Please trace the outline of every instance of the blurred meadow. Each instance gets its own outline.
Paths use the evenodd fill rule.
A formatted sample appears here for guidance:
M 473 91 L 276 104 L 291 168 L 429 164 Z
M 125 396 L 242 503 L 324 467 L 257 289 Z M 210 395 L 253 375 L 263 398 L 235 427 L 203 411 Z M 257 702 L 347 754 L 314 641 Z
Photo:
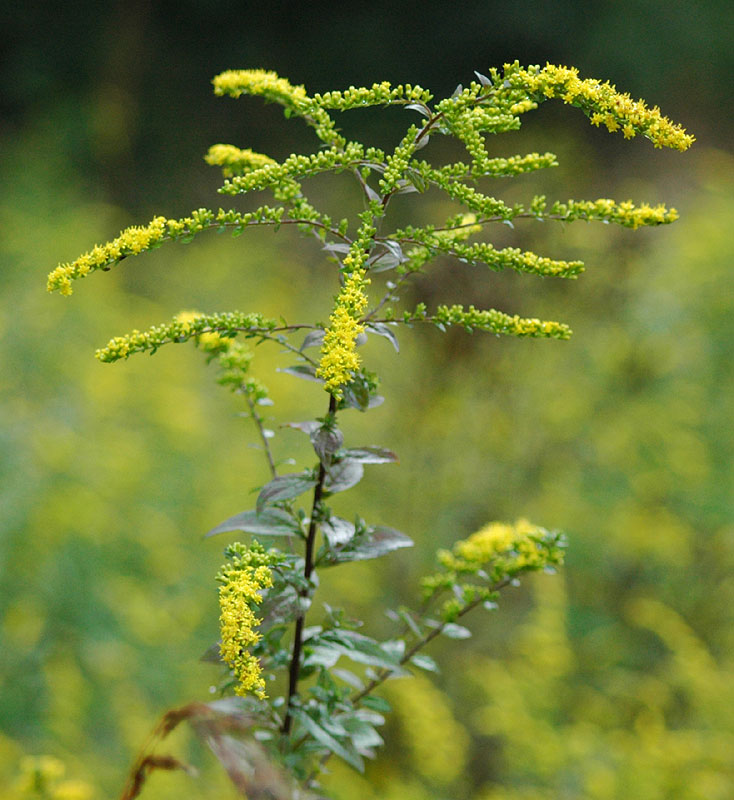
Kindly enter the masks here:
M 331 785 L 337 797 L 370 800 L 728 799 L 734 785 L 734 320 L 734 161 L 730 113 L 734 10 L 729 2 L 602 3 L 592 19 L 584 2 L 463 3 L 426 5 L 417 19 L 408 6 L 328 4 L 313 9 L 187 0 L 177 3 L 29 4 L 0 11 L 3 46 L 0 145 L 0 265 L 0 795 L 20 799 L 24 756 L 46 754 L 65 764 L 67 800 L 116 797 L 133 758 L 164 710 L 209 697 L 219 669 L 199 659 L 218 636 L 215 576 L 225 541 L 202 533 L 253 503 L 251 488 L 269 477 L 238 398 L 215 386 L 202 354 L 187 344 L 110 366 L 92 356 L 112 336 L 169 319 L 182 309 L 256 311 L 289 319 L 328 316 L 334 276 L 317 245 L 289 230 L 203 236 L 188 246 L 172 244 L 80 283 L 70 299 L 44 293 L 47 271 L 157 213 L 178 217 L 201 205 L 218 206 L 219 175 L 201 160 L 208 146 L 221 140 L 279 156 L 313 149 L 311 132 L 258 100 L 213 98 L 209 80 L 222 69 L 263 66 L 315 91 L 381 81 L 420 83 L 440 95 L 504 60 L 566 63 L 653 103 L 699 138 L 690 153 L 661 152 L 590 127 L 580 111 L 550 103 L 527 117 L 522 131 L 491 142 L 497 155 L 552 150 L 561 167 L 501 184 L 493 191 L 506 202 L 533 196 L 631 199 L 675 206 L 682 217 L 672 226 L 635 231 L 579 222 L 565 227 L 525 223 L 498 232 L 496 241 L 587 263 L 579 281 L 557 282 L 441 262 L 415 285 L 414 300 L 458 302 L 569 322 L 575 333 L 570 342 L 503 339 L 418 328 L 401 332 L 399 356 L 385 340 L 367 344 L 364 360 L 381 375 L 385 405 L 367 415 L 344 414 L 347 440 L 392 448 L 401 463 L 368 475 L 349 500 L 372 520 L 406 531 L 417 544 L 375 564 L 353 564 L 324 579 L 322 598 L 370 618 L 374 634 L 390 630 L 382 605 L 412 602 L 436 551 L 493 519 L 526 518 L 569 534 L 568 562 L 558 577 L 538 576 L 504 597 L 498 612 L 468 618 L 474 639 L 434 644 L 439 675 L 394 681 L 385 692 L 396 710 L 385 731 L 386 747 L 362 777 L 334 763 Z M 198 765 L 201 775 L 155 774 L 142 795 L 153 800 L 236 796 L 214 759 L 181 731 L 169 747 Z M 290 360 L 263 344 L 253 367 L 275 398 L 274 423 L 311 418 L 321 410 L 321 388 L 273 371 Z M 405 127 L 402 111 L 344 115 L 344 129 L 371 144 L 389 146 Z M 400 198 L 395 211 L 404 222 L 446 216 L 454 209 L 430 194 Z M 314 197 L 327 211 L 360 202 L 347 178 L 314 181 Z M 276 427 L 275 452 L 304 466 L 313 460 L 301 433 Z

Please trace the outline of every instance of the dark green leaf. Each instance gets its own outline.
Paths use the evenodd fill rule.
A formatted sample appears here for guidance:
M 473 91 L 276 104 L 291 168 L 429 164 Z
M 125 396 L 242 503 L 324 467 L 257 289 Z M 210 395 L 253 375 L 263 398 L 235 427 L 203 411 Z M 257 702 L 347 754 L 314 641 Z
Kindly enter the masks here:
M 266 505 L 271 504 L 277 501 L 295 498 L 315 487 L 316 481 L 310 472 L 294 473 L 277 477 L 264 486 L 258 497 L 256 505 L 258 514 L 262 512 Z
M 278 508 L 265 509 L 260 513 L 253 511 L 246 511 L 233 516 L 209 531 L 206 535 L 207 537 L 226 532 L 241 531 L 258 535 L 279 536 L 289 536 L 300 533 L 297 524 L 290 515 Z
M 291 710 L 293 716 L 313 737 L 318 742 L 325 747 L 331 752 L 341 758 L 361 772 L 364 772 L 364 762 L 360 755 L 348 749 L 323 728 L 318 722 L 311 717 L 302 709 L 294 706 Z

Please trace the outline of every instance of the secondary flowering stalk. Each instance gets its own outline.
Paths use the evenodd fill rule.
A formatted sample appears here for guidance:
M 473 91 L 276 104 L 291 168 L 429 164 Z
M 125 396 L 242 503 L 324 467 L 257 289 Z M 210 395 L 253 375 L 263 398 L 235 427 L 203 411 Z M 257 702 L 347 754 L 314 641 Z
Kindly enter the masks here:
M 268 553 L 254 540 L 249 548 L 237 543 L 225 551 L 231 562 L 222 567 L 217 577 L 221 585 L 219 591 L 221 641 L 220 654 L 222 660 L 232 671 L 238 682 L 234 690 L 237 695 L 244 696 L 251 692 L 261 699 L 266 698 L 264 681 L 259 660 L 250 651 L 260 640 L 261 635 L 255 630 L 262 621 L 255 614 L 254 608 L 262 602 L 262 591 L 273 585 L 272 571 L 273 555 Z

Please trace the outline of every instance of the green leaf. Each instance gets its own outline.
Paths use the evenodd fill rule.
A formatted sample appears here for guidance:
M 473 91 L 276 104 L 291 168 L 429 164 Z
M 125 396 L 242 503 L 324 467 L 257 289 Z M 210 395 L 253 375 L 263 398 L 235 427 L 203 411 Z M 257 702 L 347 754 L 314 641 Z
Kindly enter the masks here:
M 332 629 L 315 638 L 314 645 L 330 647 L 340 652 L 355 662 L 401 672 L 400 666 L 397 659 L 390 653 L 386 652 L 377 641 L 356 632 L 342 629 Z
M 395 332 L 385 323 L 374 322 L 376 323 L 367 323 L 367 330 L 370 332 L 387 339 L 393 346 L 396 352 L 399 352 L 399 344 Z
M 322 531 L 328 542 L 331 548 L 337 548 L 346 544 L 355 536 L 355 525 L 337 516 L 331 516 L 328 520 L 323 522 L 321 526 Z
M 383 698 L 378 696 L 368 695 L 360 700 L 361 704 L 372 710 L 382 713 L 388 713 L 392 710 L 390 704 Z
M 258 497 L 256 505 L 257 512 L 261 513 L 265 506 L 280 500 L 292 499 L 314 488 L 317 482 L 310 472 L 288 474 L 277 477 L 263 487 Z
M 276 371 L 283 373 L 289 374 L 294 376 L 319 383 L 323 383 L 322 379 L 317 377 L 315 373 L 316 367 L 311 364 L 299 364 L 285 368 L 280 368 Z
M 413 541 L 404 534 L 392 528 L 381 526 L 368 528 L 366 533 L 361 536 L 356 537 L 344 547 L 334 550 L 326 556 L 325 564 L 335 564 L 353 561 L 374 559 L 400 548 L 413 546 Z
M 357 484 L 363 476 L 364 468 L 361 462 L 346 458 L 337 462 L 328 470 L 324 487 L 326 491 L 332 494 L 346 490 Z
M 373 757 L 374 754 L 370 748 L 381 746 L 384 742 L 382 738 L 371 724 L 360 718 L 356 714 L 342 719 L 342 723 L 347 732 L 352 743 L 355 748 L 359 753 L 368 757 Z
M 352 448 L 342 451 L 342 455 L 350 460 L 360 462 L 364 464 L 372 464 L 395 463 L 399 461 L 398 457 L 395 453 L 388 449 L 375 446 L 364 446 L 366 447 Z
M 283 510 L 276 508 L 269 508 L 259 513 L 255 511 L 246 511 L 231 517 L 206 533 L 206 537 L 233 531 L 241 531 L 258 535 L 283 536 L 301 535 L 301 532 L 292 517 Z
M 328 466 L 331 461 L 331 457 L 337 452 L 342 445 L 344 440 L 342 432 L 337 428 L 331 429 L 321 426 L 318 429 L 311 433 L 310 437 L 312 445 L 321 462 Z
M 320 329 L 309 332 L 305 337 L 299 349 L 301 352 L 306 349 L 311 347 L 318 346 L 320 347 L 323 341 L 324 335 L 324 331 Z
M 472 635 L 471 631 L 466 627 L 453 623 L 448 623 L 443 626 L 441 634 L 453 639 L 466 639 L 471 637 Z
M 338 756 L 361 772 L 364 772 L 364 762 L 362 758 L 359 754 L 348 749 L 327 731 L 303 709 L 296 707 L 292 707 L 291 710 L 292 715 L 313 737 L 318 742 L 325 747 L 332 753 Z
M 434 659 L 425 654 L 418 653 L 411 657 L 410 662 L 417 667 L 424 670 L 436 673 L 440 671 Z

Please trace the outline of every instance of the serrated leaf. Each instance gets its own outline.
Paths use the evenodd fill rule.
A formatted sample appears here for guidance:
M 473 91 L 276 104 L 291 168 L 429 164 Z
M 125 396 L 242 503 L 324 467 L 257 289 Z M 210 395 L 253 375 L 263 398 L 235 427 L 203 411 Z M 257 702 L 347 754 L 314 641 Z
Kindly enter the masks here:
M 315 487 L 317 482 L 309 472 L 293 473 L 277 477 L 263 487 L 258 497 L 256 505 L 257 512 L 261 514 L 264 507 L 277 501 L 295 498 Z
M 290 712 L 296 720 L 312 735 L 314 739 L 325 747 L 331 752 L 341 758 L 361 772 L 364 772 L 364 761 L 358 753 L 351 751 L 335 738 L 301 708 L 293 707 Z
M 280 509 L 279 508 L 264 509 L 259 513 L 255 511 L 247 511 L 234 515 L 205 534 L 208 537 L 222 533 L 236 531 L 241 531 L 258 535 L 279 536 L 291 536 L 300 532 L 295 522 L 291 516 Z
M 456 639 L 466 639 L 471 637 L 472 635 L 471 631 L 466 627 L 453 623 L 448 623 L 444 625 L 441 633 L 449 638 Z
M 434 659 L 425 654 L 418 653 L 411 657 L 410 662 L 417 667 L 426 671 L 437 673 L 440 671 Z
M 357 484 L 363 476 L 364 472 L 363 464 L 357 461 L 346 458 L 332 465 L 327 472 L 326 480 L 324 486 L 325 490 L 331 494 L 347 490 Z

